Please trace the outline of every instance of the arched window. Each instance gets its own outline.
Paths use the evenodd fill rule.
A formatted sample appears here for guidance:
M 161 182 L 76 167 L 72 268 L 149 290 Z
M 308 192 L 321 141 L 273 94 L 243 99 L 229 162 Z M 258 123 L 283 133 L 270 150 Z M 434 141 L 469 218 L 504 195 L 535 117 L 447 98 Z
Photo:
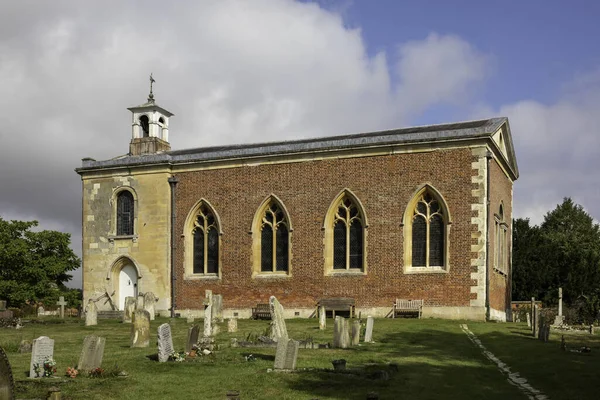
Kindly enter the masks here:
M 430 186 L 424 186 L 410 202 L 405 214 L 405 268 L 409 270 L 415 267 L 415 271 L 422 270 L 446 270 L 448 257 L 448 239 L 449 217 L 446 206 L 441 197 Z
M 275 195 L 271 195 L 262 202 L 255 215 L 251 231 L 253 240 L 253 275 L 266 275 L 271 274 L 282 275 L 288 275 L 290 272 L 290 252 L 291 235 L 292 229 L 288 214 L 282 202 Z
M 148 116 L 144 115 L 142 115 L 139 119 L 141 128 L 142 130 L 142 137 L 149 137 L 149 120 Z
M 124 190 L 117 195 L 117 216 L 116 214 L 117 227 L 116 232 L 117 236 L 132 235 L 134 234 L 134 198 L 131 192 Z
M 202 204 L 197 214 L 192 232 L 193 238 L 193 274 L 218 274 L 219 246 L 219 235 L 216 218 L 210 209 L 204 204 Z
M 494 267 L 502 273 L 506 274 L 508 271 L 508 265 L 507 236 L 508 226 L 505 221 L 504 212 L 504 208 L 502 204 L 500 204 L 498 214 L 495 215 L 495 227 L 494 234 L 495 238 L 494 243 Z
M 361 206 L 357 199 L 348 191 L 344 189 L 336 198 L 331 205 L 325 220 L 325 265 L 326 273 L 333 273 L 342 271 L 357 272 L 364 272 L 365 262 L 365 233 L 366 223 L 363 211 Z

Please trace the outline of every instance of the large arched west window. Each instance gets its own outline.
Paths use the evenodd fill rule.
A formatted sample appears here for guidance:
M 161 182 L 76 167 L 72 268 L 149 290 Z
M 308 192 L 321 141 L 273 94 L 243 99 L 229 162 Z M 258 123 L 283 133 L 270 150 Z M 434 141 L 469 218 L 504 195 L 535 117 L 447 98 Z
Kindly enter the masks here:
M 447 271 L 448 267 L 449 229 L 450 221 L 448 209 L 445 202 L 440 194 L 427 184 L 414 195 L 405 212 L 404 221 L 404 250 L 405 272 Z
M 123 190 L 117 195 L 116 226 L 116 236 L 134 235 L 134 198 L 131 192 L 127 190 Z
M 222 234 L 220 220 L 218 215 L 210 203 L 203 199 L 196 203 L 189 212 L 184 225 L 184 267 L 186 279 L 211 279 L 221 276 L 220 257 L 221 236 Z

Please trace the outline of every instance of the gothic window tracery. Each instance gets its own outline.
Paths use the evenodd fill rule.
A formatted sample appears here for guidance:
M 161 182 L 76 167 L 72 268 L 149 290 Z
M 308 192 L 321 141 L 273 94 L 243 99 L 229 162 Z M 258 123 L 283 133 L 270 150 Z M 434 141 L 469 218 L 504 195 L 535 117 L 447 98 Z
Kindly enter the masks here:
M 193 237 L 193 274 L 218 274 L 219 246 L 219 231 L 216 219 L 211 210 L 203 203 L 199 209 L 197 216 L 194 222 L 192 233 Z

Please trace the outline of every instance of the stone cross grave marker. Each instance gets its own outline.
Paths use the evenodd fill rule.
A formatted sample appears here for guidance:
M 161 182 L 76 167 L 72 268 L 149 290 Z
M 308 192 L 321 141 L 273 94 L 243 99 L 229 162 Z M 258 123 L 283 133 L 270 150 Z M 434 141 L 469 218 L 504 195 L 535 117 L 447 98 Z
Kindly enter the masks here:
M 352 323 L 352 327 L 351 344 L 352 346 L 356 346 L 359 344 L 360 340 L 360 335 L 361 325 L 359 320 L 353 320 Z
M 526 313 L 527 326 L 530 328 L 531 328 L 531 316 L 529 312 Z
M 148 311 L 150 316 L 150 320 L 154 320 L 155 318 L 155 304 L 157 299 L 153 292 L 145 292 L 144 297 L 143 306 L 144 310 Z
M 97 307 L 95 303 L 92 299 L 90 299 L 86 307 L 85 312 L 85 326 L 92 326 L 97 325 L 97 311 L 98 313 Z
M 88 372 L 101 367 L 105 345 L 105 338 L 92 335 L 84 337 L 82 351 L 77 365 L 77 369 L 82 372 Z
M 212 316 L 213 322 L 222 322 L 224 321 L 223 316 L 223 299 L 222 295 L 218 294 L 219 295 L 213 295 L 212 299 L 213 305 L 212 312 Z
M 230 333 L 234 333 L 238 331 L 238 329 L 237 318 L 232 318 L 228 319 L 228 332 Z
M 372 316 L 368 316 L 367 319 L 364 342 L 373 342 L 373 338 L 372 337 L 373 333 L 374 319 Z
M 130 342 L 131 348 L 142 348 L 149 347 L 150 339 L 150 316 L 147 310 L 139 309 L 133 312 L 133 323 L 131 329 Z
M 276 369 L 295 370 L 296 366 L 298 352 L 299 346 L 299 342 L 292 339 L 287 339 L 278 341 L 277 346 L 274 367 Z
M 211 290 L 205 290 L 205 298 L 204 303 L 205 307 L 204 312 L 204 331 L 203 333 L 204 337 L 209 337 L 213 335 L 212 321 L 213 319 L 212 313 L 213 309 L 213 296 Z
M 30 369 L 29 376 L 32 378 L 37 378 L 43 376 L 43 364 L 45 360 L 49 358 L 53 358 L 54 340 L 49 338 L 50 337 L 42 336 L 33 340 L 31 361 L 30 362 Z M 40 375 L 38 376 L 35 372 L 35 366 L 37 363 L 40 367 Z
M 288 336 L 287 329 L 284 317 L 284 309 L 275 296 L 271 296 L 269 301 L 272 321 L 271 322 L 271 338 L 276 341 L 283 340 L 287 340 Z
M 60 314 L 59 314 L 61 319 L 64 319 L 65 315 L 64 310 L 64 306 L 68 304 L 64 301 L 64 296 L 60 296 L 59 299 L 60 300 L 56 303 L 59 307 L 60 305 Z
M 334 329 L 333 348 L 346 348 L 350 347 L 350 338 L 348 324 L 348 320 L 340 316 L 336 316 L 334 323 Z
M 533 317 L 532 326 L 532 331 L 533 337 L 538 337 L 539 329 L 538 325 L 539 323 L 539 309 L 537 305 L 534 305 Z
M 200 329 L 198 325 L 194 325 L 194 326 L 188 328 L 187 340 L 186 343 L 185 352 L 188 353 L 192 350 L 192 347 L 198 343 L 199 333 L 200 333 Z
M 131 297 L 127 296 L 129 297 L 125 297 L 124 308 L 123 318 L 122 322 L 125 323 L 131 323 L 132 321 L 133 313 L 135 310 L 137 301 L 135 297 Z
M 14 383 L 11 366 L 7 357 L 3 349 L 0 346 L 0 399 L 12 400 L 15 399 Z
M 319 316 L 318 314 L 319 320 L 319 329 L 321 330 L 325 330 L 326 328 L 326 310 L 324 306 L 319 306 L 318 310 Z
M 169 357 L 174 351 L 173 346 L 171 330 L 170 325 L 165 323 L 158 327 L 158 358 L 159 362 L 164 362 L 168 361 Z

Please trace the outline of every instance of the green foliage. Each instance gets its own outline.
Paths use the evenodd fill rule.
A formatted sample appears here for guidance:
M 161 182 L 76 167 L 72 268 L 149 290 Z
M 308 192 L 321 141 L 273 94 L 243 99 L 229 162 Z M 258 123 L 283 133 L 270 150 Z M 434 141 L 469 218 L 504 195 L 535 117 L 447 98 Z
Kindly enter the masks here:
M 39 231 L 32 230 L 38 225 L 37 221 L 6 221 L 0 218 L 0 297 L 8 300 L 10 306 L 20 306 L 26 303 L 39 302 L 50 296 L 77 296 L 64 286 L 64 282 L 68 281 L 73 277 L 67 273 L 79 267 L 80 263 L 79 259 L 70 248 L 70 234 L 47 230 Z

